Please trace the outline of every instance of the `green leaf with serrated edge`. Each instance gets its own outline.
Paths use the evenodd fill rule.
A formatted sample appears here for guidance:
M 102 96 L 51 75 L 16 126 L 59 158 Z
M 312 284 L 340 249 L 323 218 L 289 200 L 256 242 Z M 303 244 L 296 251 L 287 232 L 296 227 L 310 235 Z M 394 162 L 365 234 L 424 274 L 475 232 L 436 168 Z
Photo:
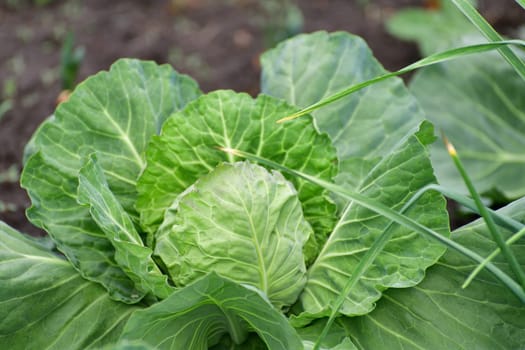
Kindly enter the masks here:
M 124 210 L 109 188 L 102 169 L 99 165 L 95 155 L 91 155 L 79 173 L 78 202 L 88 206 L 93 219 L 106 235 L 115 249 L 115 260 L 135 284 L 136 288 L 145 294 L 151 293 L 157 297 L 163 299 L 167 297 L 174 289 L 168 285 L 167 278 L 160 270 L 151 257 L 152 249 L 144 245 L 140 236 L 136 230 L 130 217 Z
M 356 188 L 381 158 L 390 153 L 394 146 L 424 119 L 424 114 L 399 78 L 392 78 L 366 88 L 313 112 L 315 123 L 319 130 L 328 134 L 336 148 L 339 161 L 351 164 L 346 170 L 346 184 Z M 386 72 L 373 56 L 366 44 L 361 38 L 344 32 L 331 33 L 318 32 L 311 34 L 300 35 L 282 43 L 262 56 L 262 83 L 261 88 L 264 93 L 284 99 L 293 105 L 303 108 L 357 83 L 373 78 Z
M 423 113 L 400 79 L 396 78 L 373 85 L 332 104 L 313 112 L 316 125 L 330 136 L 337 150 L 341 168 L 335 182 L 360 192 L 398 209 L 420 188 L 435 181 L 425 147 L 434 140 L 430 124 L 422 124 L 423 131 L 413 135 L 423 118 Z M 350 34 L 318 32 L 312 34 L 302 35 L 287 41 L 263 55 L 262 90 L 301 107 L 306 107 L 353 84 L 375 77 L 386 72 L 374 58 L 363 40 Z M 331 303 L 335 300 L 355 267 L 377 236 L 383 232 L 389 221 L 351 203 L 339 202 L 342 216 L 316 262 L 309 270 L 309 281 L 301 299 L 305 310 L 304 319 L 328 314 Z M 341 310 L 344 314 L 359 314 L 369 312 L 386 287 L 407 287 L 418 283 L 423 277 L 424 271 L 443 253 L 444 248 L 406 229 L 394 226 L 394 237 L 380 256 L 354 289 Z M 413 209 L 410 215 L 442 233 L 448 232 L 444 199 L 436 194 L 427 194 Z M 422 252 L 421 260 L 412 258 Z
M 486 53 L 478 55 L 422 70 L 413 79 L 410 87 L 432 122 L 443 131 L 456 148 L 467 171 L 478 191 L 482 193 L 496 189 L 508 198 L 517 198 L 525 195 L 525 178 L 522 176 L 525 170 L 525 156 L 522 151 L 525 147 L 525 83 L 497 53 Z M 442 185 L 459 192 L 467 192 L 462 179 L 441 144 L 437 144 L 432 153 L 437 178 Z
M 136 307 L 113 301 L 102 286 L 83 279 L 68 261 L 56 256 L 0 221 L 0 279 L 1 283 L 0 294 L 0 348 L 12 350 L 71 349 L 84 349 L 97 348 L 105 344 L 117 341 L 128 317 Z
M 53 116 L 42 125 L 32 139 L 30 152 L 36 152 L 28 159 L 22 175 L 21 184 L 28 192 L 33 205 L 27 213 L 30 220 L 37 226 L 46 230 L 55 241 L 59 250 L 63 252 L 84 277 L 105 285 L 114 298 L 127 302 L 136 302 L 143 296 L 133 287 L 133 283 L 114 261 L 114 248 L 91 217 L 88 209 L 77 203 L 78 172 L 86 156 L 96 152 L 110 188 L 127 213 L 135 220 L 137 216 L 134 206 L 136 195 L 136 180 L 145 163 L 144 150 L 153 134 L 158 133 L 163 122 L 171 113 L 183 107 L 187 102 L 196 98 L 200 93 L 195 82 L 189 78 L 178 74 L 167 65 L 159 66 L 154 63 L 128 59 L 116 61 L 109 72 L 101 72 L 89 78 L 77 87 L 67 102 L 60 104 Z
M 410 289 L 387 291 L 373 312 L 361 317 L 345 319 L 347 331 L 359 349 L 385 349 L 392 350 L 423 349 L 427 350 L 456 349 L 488 349 L 492 350 L 521 349 L 525 343 L 525 306 L 504 286 L 486 272 L 481 274 L 464 290 L 461 286 L 470 273 L 476 266 L 471 260 L 453 251 L 448 251 L 435 266 L 431 267 L 422 283 Z M 472 249 L 482 256 L 488 256 L 496 247 L 483 221 L 477 221 L 453 232 L 452 236 L 455 241 Z M 525 222 L 525 200 L 521 199 L 498 211 L 500 213 Z M 521 265 L 525 267 L 525 241 L 523 238 L 511 246 Z M 504 258 L 500 254 L 495 262 L 506 271 L 511 272 Z M 505 237 L 509 237 L 512 233 L 504 231 Z
M 255 290 L 249 289 L 212 273 L 188 286 L 175 292 L 166 299 L 144 310 L 140 310 L 134 313 L 127 323 L 123 333 L 121 339 L 132 340 L 139 339 L 160 350 L 167 349 L 206 349 L 218 343 L 225 334 L 229 334 L 235 344 L 242 344 L 250 332 L 255 332 L 266 344 L 269 350 L 285 350 L 302 348 L 301 340 L 283 315 L 276 310 Z
M 102 282 L 114 298 L 128 302 L 133 302 L 138 300 L 144 295 L 135 288 L 134 284 L 118 265 L 114 259 L 115 250 L 105 235 L 91 218 L 88 208 L 80 206 L 76 201 L 78 180 L 73 181 L 43 159 L 41 153 L 36 153 L 30 160 L 31 171 L 24 171 L 22 179 L 23 184 L 38 191 L 38 197 L 32 196 L 33 208 L 28 211 L 28 215 L 32 223 L 47 230 L 56 243 L 58 248 L 80 272 L 83 277 L 93 280 Z M 36 198 L 42 198 L 41 203 Z
M 274 306 L 279 309 L 292 305 L 302 290 L 306 281 L 306 271 L 303 254 L 303 246 L 313 232 L 310 226 L 303 217 L 301 206 L 294 187 L 277 172 L 270 173 L 263 167 L 245 162 L 232 164 L 224 164 L 202 177 L 192 186 L 176 199 L 175 203 L 166 213 L 165 220 L 156 234 L 155 254 L 161 258 L 175 284 L 179 286 L 184 286 L 212 271 L 217 273 L 238 283 L 252 285 L 266 294 Z
M 152 230 L 159 226 L 166 210 L 179 194 L 222 161 L 232 162 L 240 159 L 220 151 L 217 147 L 235 148 L 258 154 L 290 167 L 304 170 L 326 180 L 330 180 L 335 175 L 337 166 L 334 151 L 329 139 L 324 135 L 319 135 L 307 117 L 295 123 L 283 126 L 275 123 L 279 118 L 297 110 L 281 101 L 262 95 L 255 99 L 246 94 L 238 94 L 232 91 L 216 91 L 200 98 L 167 120 L 163 127 L 161 135 L 153 138 L 147 150 L 147 166 L 138 183 L 139 199 L 136 205 L 141 214 L 142 227 Z M 324 241 L 326 235 L 331 229 L 335 220 L 335 206 L 324 196 L 325 191 L 316 186 L 291 177 L 290 180 L 297 189 L 306 218 L 312 225 L 319 241 Z M 307 254 L 310 258 L 315 255 L 314 251 Z
M 458 10 L 451 0 L 439 0 L 439 9 L 410 8 L 404 9 L 397 12 L 386 21 L 386 28 L 390 34 L 401 39 L 415 41 L 418 45 L 423 56 L 427 56 L 436 52 L 454 47 L 459 44 L 458 38 L 464 36 L 478 33 L 476 27 L 470 23 L 468 19 Z M 485 39 L 479 42 L 486 42 Z
M 344 210 L 338 223 L 316 260 L 308 269 L 308 282 L 300 298 L 304 312 L 298 316 L 298 320 L 308 320 L 329 315 L 331 308 L 358 264 L 377 237 L 390 230 L 392 237 L 351 291 L 339 311 L 345 315 L 353 315 L 366 314 L 374 308 L 374 304 L 381 296 L 381 292 L 388 288 L 404 288 L 414 286 L 423 279 L 426 268 L 435 263 L 446 249 L 438 243 L 430 240 L 403 226 L 394 225 L 388 229 L 389 220 L 351 202 Z M 409 135 L 393 148 L 392 153 L 381 160 L 357 189 L 362 194 L 398 210 L 421 188 L 435 181 L 425 145 L 434 139 L 432 126 L 425 121 L 417 133 Z M 437 192 L 428 192 L 405 214 L 420 223 L 444 235 L 448 234 L 448 219 L 445 200 Z

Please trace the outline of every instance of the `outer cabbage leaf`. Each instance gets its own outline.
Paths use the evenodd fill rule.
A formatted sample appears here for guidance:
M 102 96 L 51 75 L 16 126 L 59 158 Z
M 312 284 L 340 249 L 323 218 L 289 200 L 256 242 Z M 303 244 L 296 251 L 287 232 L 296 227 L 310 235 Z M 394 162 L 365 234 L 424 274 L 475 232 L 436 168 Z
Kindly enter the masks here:
M 329 181 L 335 175 L 337 165 L 335 153 L 329 139 L 324 135 L 319 135 L 308 118 L 284 126 L 275 123 L 284 115 L 289 114 L 297 110 L 283 102 L 267 96 L 261 95 L 255 100 L 246 94 L 238 94 L 232 91 L 216 91 L 200 98 L 167 120 L 160 136 L 154 137 L 147 151 L 148 164 L 138 183 L 139 197 L 137 207 L 141 214 L 141 223 L 144 228 L 152 232 L 160 225 L 166 209 L 172 204 L 176 197 L 199 178 L 206 174 L 222 161 L 233 162 L 240 159 L 217 149 L 217 147 L 235 148 L 269 158 L 292 168 L 300 169 Z M 296 178 L 290 178 L 298 192 L 306 218 L 312 225 L 319 241 L 324 241 L 326 235 L 331 229 L 335 220 L 335 206 L 324 196 L 325 190 Z M 311 256 L 316 254 L 312 251 Z
M 200 178 L 194 185 L 177 198 L 174 205 L 167 211 L 166 218 L 156 235 L 155 254 L 161 258 L 175 284 L 181 286 L 186 285 L 209 272 L 213 271 L 238 283 L 251 285 L 262 291 L 278 309 L 293 304 L 302 290 L 306 281 L 306 270 L 303 254 L 303 247 L 313 231 L 303 216 L 300 202 L 292 185 L 277 172 L 270 173 L 258 165 L 243 162 L 232 165 L 226 164 L 221 165 L 209 174 Z
M 141 340 L 160 350 L 169 349 L 186 349 L 205 350 L 218 343 L 225 334 L 229 334 L 234 344 L 242 344 L 251 332 L 256 332 L 266 344 L 269 350 L 285 350 L 302 348 L 301 340 L 283 315 L 272 307 L 257 291 L 247 288 L 212 273 L 188 286 L 175 292 L 163 301 L 152 306 L 147 309 L 135 312 L 129 320 L 122 335 L 122 339 L 129 340 Z
M 465 289 L 460 287 L 476 264 L 455 251 L 448 251 L 437 264 L 427 271 L 427 276 L 419 286 L 408 289 L 387 291 L 373 312 L 367 315 L 345 320 L 348 332 L 359 349 L 395 350 L 422 349 L 434 350 L 449 349 L 488 349 L 492 350 L 521 349 L 525 343 L 525 306 L 505 287 L 488 273 L 483 272 Z M 479 220 L 453 232 L 452 236 L 455 241 L 472 249 L 482 256 L 488 256 L 496 247 L 483 221 Z M 498 212 L 525 222 L 525 200 L 521 199 Z M 521 265 L 525 268 L 525 240 L 523 238 L 511 246 Z M 503 257 L 500 254 L 494 262 L 501 268 L 511 273 Z M 503 232 L 507 238 L 511 232 Z
M 487 192 L 495 189 L 508 198 L 517 198 L 525 195 L 525 179 L 522 175 L 525 170 L 525 157 L 522 151 L 525 147 L 525 83 L 497 53 L 486 53 L 424 69 L 417 74 L 412 81 L 410 88 L 428 114 L 428 118 L 440 128 L 454 144 L 464 164 L 478 191 Z M 433 151 L 433 162 L 438 179 L 442 185 L 457 191 L 466 191 L 461 178 L 442 146 Z
M 369 87 L 313 112 L 314 119 L 320 130 L 328 133 L 337 149 L 340 167 L 336 182 L 398 209 L 419 189 L 435 181 L 426 148 L 434 139 L 431 125 L 424 123 L 421 131 L 414 135 L 423 117 L 423 113 L 400 79 L 392 79 Z M 264 92 L 286 99 L 290 103 L 305 107 L 356 83 L 369 79 L 386 72 L 374 58 L 363 40 L 350 34 L 318 32 L 299 36 L 283 43 L 262 56 L 263 72 L 262 88 Z M 316 261 L 309 269 L 307 286 L 301 298 L 305 318 L 315 318 L 328 314 L 331 304 L 339 294 L 353 270 L 376 238 L 383 233 L 390 221 L 352 203 L 342 203 L 340 219 Z M 409 287 L 421 281 L 425 269 L 436 261 L 445 249 L 405 228 L 394 225 L 393 238 L 347 299 L 341 311 L 348 316 L 370 312 L 383 289 L 390 287 Z M 427 194 L 411 209 L 409 216 L 444 234 L 449 231 L 444 199 L 437 194 Z M 413 259 L 420 254 L 422 259 Z
M 345 209 L 336 227 L 317 258 L 308 271 L 308 282 L 300 298 L 305 312 L 302 316 L 308 318 L 316 318 L 330 313 L 332 306 L 360 261 L 378 236 L 383 234 L 387 229 L 391 230 L 391 239 L 349 294 L 339 311 L 345 315 L 353 315 L 366 314 L 374 308 L 374 304 L 381 296 L 381 292 L 387 288 L 404 288 L 414 286 L 424 278 L 425 269 L 435 263 L 446 249 L 440 244 L 430 240 L 405 227 L 396 224 L 389 228 L 390 220 L 351 202 Z M 433 129 L 429 123 L 423 123 L 420 131 L 413 135 L 409 135 L 396 146 L 391 154 L 376 165 L 357 190 L 367 196 L 398 210 L 421 188 L 435 181 L 425 145 L 433 139 Z M 449 231 L 445 202 L 441 196 L 435 192 L 427 192 L 405 214 L 422 224 L 446 235 Z
M 0 278 L 1 282 L 0 295 L 0 348 L 14 350 L 67 349 L 82 349 L 96 348 L 117 340 L 127 319 L 136 307 L 113 301 L 101 286 L 83 279 L 67 261 L 56 256 L 0 221 Z
M 408 92 L 401 79 L 393 78 L 363 89 L 312 113 L 316 125 L 320 131 L 328 134 L 337 150 L 338 158 L 344 168 L 345 183 L 356 188 L 381 158 L 389 154 L 396 145 L 424 119 L 423 113 L 415 100 Z M 365 42 L 359 37 L 343 32 L 329 34 L 323 31 L 311 34 L 300 35 L 282 43 L 262 56 L 262 91 L 267 94 L 281 98 L 298 107 L 306 107 L 349 86 L 373 78 L 386 72 L 373 56 Z M 298 123 L 297 119 L 290 124 Z
M 96 151 L 110 188 L 127 213 L 134 219 L 137 215 L 134 206 L 136 195 L 136 180 L 145 164 L 144 150 L 151 136 L 158 133 L 163 122 L 171 113 L 181 108 L 200 94 L 195 82 L 189 78 L 176 73 L 168 66 L 158 66 L 152 62 L 124 59 L 116 62 L 109 72 L 101 72 L 79 85 L 66 103 L 61 103 L 53 116 L 40 127 L 32 140 L 30 152 L 37 152 L 28 159 L 20 183 L 27 189 L 33 205 L 28 211 L 28 216 L 32 223 L 46 230 L 56 242 L 58 247 L 81 273 L 86 278 L 103 284 L 115 298 L 128 302 L 136 302 L 143 294 L 136 290 L 132 282 L 114 261 L 114 247 L 90 216 L 89 209 L 77 203 L 78 172 L 86 156 Z
M 78 202 L 89 206 L 91 215 L 115 248 L 115 259 L 119 265 L 135 284 L 136 288 L 146 294 L 150 293 L 162 299 L 166 298 L 171 293 L 173 288 L 168 285 L 167 278 L 160 270 L 151 257 L 153 252 L 150 247 L 145 247 L 140 236 L 136 230 L 130 217 L 124 210 L 109 188 L 102 169 L 98 164 L 95 155 L 91 155 L 83 168 L 79 171 Z

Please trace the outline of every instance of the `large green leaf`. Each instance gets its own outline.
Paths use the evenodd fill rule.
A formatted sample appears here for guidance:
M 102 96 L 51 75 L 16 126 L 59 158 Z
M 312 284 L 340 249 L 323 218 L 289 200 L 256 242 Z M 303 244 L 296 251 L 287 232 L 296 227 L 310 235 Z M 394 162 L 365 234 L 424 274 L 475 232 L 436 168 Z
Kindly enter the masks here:
M 135 312 L 129 320 L 122 335 L 122 339 L 131 340 L 140 339 L 160 350 L 167 349 L 184 349 L 205 350 L 218 343 L 225 334 L 229 334 L 234 344 L 242 344 L 251 332 L 256 332 L 266 344 L 269 350 L 277 350 L 302 349 L 301 340 L 283 315 L 276 310 L 255 290 L 249 289 L 212 273 L 192 284 L 175 292 L 163 301 L 154 305 L 147 309 Z
M 58 257 L 4 224 L 0 221 L 0 348 L 13 350 L 70 349 L 82 349 L 95 348 L 117 340 L 130 313 L 138 308 L 111 300 L 105 289 L 98 285 L 83 279 L 67 260 Z
M 114 260 L 114 248 L 96 223 L 91 219 L 88 208 L 77 203 L 78 172 L 87 155 L 96 152 L 110 188 L 127 213 L 133 218 L 137 216 L 134 206 L 136 195 L 136 180 L 145 164 L 144 150 L 151 136 L 158 133 L 164 120 L 172 113 L 200 94 L 195 82 L 189 78 L 179 75 L 168 66 L 158 66 L 152 62 L 124 59 L 116 62 L 109 72 L 101 72 L 79 85 L 68 101 L 58 107 L 53 117 L 44 123 L 33 138 L 30 152 L 37 152 L 27 161 L 21 180 L 22 186 L 27 189 L 32 201 L 32 206 L 28 211 L 28 217 L 35 225 L 44 229 L 53 237 L 58 247 L 81 273 L 84 277 L 104 284 L 115 298 L 128 302 L 135 302 L 143 296 L 133 287 L 133 283 L 117 265 Z
M 91 155 L 84 167 L 79 170 L 78 203 L 87 205 L 94 220 L 106 235 L 116 250 L 115 259 L 119 265 L 135 284 L 136 288 L 145 294 L 150 293 L 162 299 L 166 298 L 171 292 L 173 288 L 168 285 L 167 278 L 159 269 L 151 257 L 152 249 L 144 245 L 140 236 L 136 230 L 130 217 L 124 210 L 109 188 L 102 169 L 98 164 L 95 155 Z
M 361 38 L 342 32 L 329 34 L 325 32 L 317 32 L 312 34 L 300 35 L 283 43 L 262 55 L 262 92 L 284 99 L 293 105 L 303 108 L 359 82 L 365 81 L 386 72 L 373 56 L 366 44 Z M 356 188 L 381 157 L 388 154 L 408 132 L 419 125 L 424 116 L 422 112 L 399 78 L 393 78 L 366 88 L 313 112 L 314 119 L 319 130 L 328 134 L 337 150 L 337 155 L 340 162 L 346 162 L 346 182 Z
M 381 297 L 381 291 L 387 288 L 404 288 L 416 285 L 423 279 L 425 269 L 435 263 L 445 250 L 440 244 L 429 240 L 402 226 L 395 225 L 389 228 L 389 220 L 353 203 L 349 203 L 343 212 L 339 222 L 314 263 L 308 270 L 308 282 L 300 300 L 305 311 L 303 316 L 316 318 L 330 313 L 332 306 L 360 261 L 378 236 L 384 234 L 387 229 L 391 232 L 390 240 L 350 293 L 339 311 L 346 315 L 366 314 L 372 310 L 375 302 Z M 423 123 L 420 132 L 407 137 L 396 146 L 391 154 L 378 163 L 361 185 L 357 189 L 361 194 L 399 210 L 410 197 L 421 188 L 435 181 L 425 147 L 426 143 L 433 139 L 433 130 L 428 123 Z M 448 233 L 448 219 L 443 198 L 435 192 L 428 192 L 405 214 L 420 223 L 444 234 Z
M 384 203 L 399 210 L 410 196 L 424 186 L 435 181 L 425 146 L 433 141 L 432 128 L 424 123 L 422 132 L 413 135 L 424 116 L 400 79 L 392 79 L 369 87 L 312 113 L 318 127 L 330 136 L 337 150 L 340 166 L 336 182 Z M 263 91 L 282 98 L 301 107 L 305 107 L 348 86 L 381 75 L 385 71 L 374 58 L 363 40 L 350 34 L 317 32 L 313 34 L 299 36 L 283 43 L 263 56 Z M 327 314 L 355 267 L 377 237 L 385 231 L 390 221 L 354 204 L 341 203 L 342 216 L 315 263 L 310 267 L 307 287 L 301 298 L 305 314 L 314 318 Z M 444 248 L 421 237 L 409 230 L 394 226 L 393 238 L 347 299 L 341 311 L 349 315 L 369 312 L 386 287 L 410 287 L 422 280 L 425 269 L 438 259 Z M 408 214 L 442 233 L 447 233 L 447 216 L 443 199 L 435 194 L 428 194 Z M 412 258 L 421 254 L 421 259 Z
M 416 41 L 423 56 L 426 56 L 461 44 L 458 38 L 467 35 L 477 35 L 478 31 L 453 3 L 451 0 L 437 0 L 439 8 L 435 9 L 427 8 L 410 8 L 399 11 L 389 18 L 386 24 L 387 30 L 393 35 L 401 39 Z
M 292 185 L 277 172 L 270 173 L 260 166 L 243 162 L 232 164 L 223 164 L 207 175 L 202 177 L 176 200 L 174 205 L 167 211 L 166 218 L 156 235 L 155 254 L 161 258 L 167 268 L 173 281 L 178 285 L 186 285 L 211 271 L 240 283 L 254 286 L 261 290 L 278 309 L 293 304 L 302 290 L 306 281 L 306 271 L 302 248 L 313 232 L 303 216 L 300 202 Z
M 387 291 L 373 312 L 361 317 L 346 319 L 347 329 L 358 349 L 404 349 L 437 349 L 522 349 L 525 342 L 525 306 L 505 287 L 499 283 L 488 273 L 482 273 L 465 290 L 460 287 L 475 266 L 471 260 L 453 251 L 448 251 L 437 264 L 427 271 L 427 276 L 422 283 L 413 288 L 402 290 L 391 290 Z M 483 221 L 479 220 L 454 232 L 452 237 L 458 242 L 486 256 L 496 248 Z M 521 199 L 498 212 L 525 222 L 525 200 Z M 512 246 L 521 265 L 525 267 L 525 241 L 523 238 Z M 499 256 L 496 261 L 499 267 L 504 268 L 510 273 L 504 258 Z M 511 232 L 505 232 L 505 236 L 509 236 Z
M 336 171 L 335 153 L 329 139 L 324 135 L 318 135 L 308 117 L 294 124 L 283 126 L 275 123 L 279 118 L 297 110 L 283 102 L 267 96 L 261 95 L 255 100 L 246 94 L 238 94 L 232 91 L 216 91 L 200 98 L 167 120 L 160 136 L 154 137 L 147 151 L 148 164 L 138 183 L 139 198 L 137 206 L 141 213 L 141 224 L 152 232 L 161 224 L 165 211 L 179 194 L 222 161 L 234 162 L 237 158 L 220 151 L 217 147 L 235 148 L 258 154 L 293 168 L 304 170 L 326 180 L 331 180 Z M 335 220 L 334 205 L 324 197 L 324 191 L 318 187 L 297 179 L 291 179 L 298 191 L 306 219 L 311 223 L 320 241 L 330 231 Z
M 522 150 L 525 149 L 525 83 L 497 53 L 486 53 L 422 70 L 414 78 L 410 87 L 427 113 L 429 119 L 444 132 L 455 146 L 464 164 L 478 191 L 485 192 L 496 189 L 508 198 L 516 198 L 525 195 L 525 157 Z M 433 154 L 437 178 L 443 186 L 459 191 L 466 191 L 461 178 L 443 148 L 439 146 Z

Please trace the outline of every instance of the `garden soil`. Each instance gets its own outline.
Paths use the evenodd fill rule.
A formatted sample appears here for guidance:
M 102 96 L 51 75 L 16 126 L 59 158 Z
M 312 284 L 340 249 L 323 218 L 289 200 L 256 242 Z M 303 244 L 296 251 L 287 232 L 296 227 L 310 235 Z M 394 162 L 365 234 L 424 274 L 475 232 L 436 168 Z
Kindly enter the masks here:
M 60 75 L 60 52 L 67 33 L 73 32 L 75 46 L 84 48 L 84 57 L 79 73 L 78 82 L 101 70 L 107 70 L 114 61 L 122 57 L 131 57 L 172 64 L 178 71 L 194 76 L 204 91 L 226 88 L 257 95 L 259 88 L 259 56 L 271 43 L 264 39 L 272 30 L 271 22 L 279 13 L 264 12 L 258 0 L 111 0 L 91 0 L 47 1 L 48 5 L 33 5 L 43 1 L 19 0 L 0 0 L 0 103 L 9 99 L 11 107 L 0 119 L 0 219 L 19 230 L 35 235 L 44 234 L 29 223 L 25 216 L 25 210 L 29 205 L 27 194 L 18 186 L 18 176 L 22 167 L 23 148 L 39 124 L 54 111 L 61 90 Z M 418 51 L 414 45 L 394 39 L 384 30 L 384 21 L 397 10 L 409 6 L 428 6 L 432 1 L 400 0 L 300 0 L 296 2 L 304 17 L 304 32 L 319 30 L 344 30 L 364 37 L 378 59 L 389 70 L 397 69 L 418 59 Z M 502 33 L 512 34 L 525 20 L 524 12 L 511 0 L 488 1 L 479 1 L 483 15 Z

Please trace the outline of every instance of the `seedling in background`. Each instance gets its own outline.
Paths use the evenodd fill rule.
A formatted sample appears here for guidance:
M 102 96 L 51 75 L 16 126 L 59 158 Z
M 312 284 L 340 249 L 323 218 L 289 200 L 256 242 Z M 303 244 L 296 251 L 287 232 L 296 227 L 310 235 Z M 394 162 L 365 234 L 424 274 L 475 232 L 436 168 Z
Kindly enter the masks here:
M 71 91 L 74 89 L 78 75 L 78 73 L 84 57 L 84 48 L 80 47 L 75 47 L 74 38 L 74 34 L 70 31 L 66 36 L 64 40 L 61 52 L 60 69 L 60 74 L 61 84 L 62 90 L 66 90 Z

